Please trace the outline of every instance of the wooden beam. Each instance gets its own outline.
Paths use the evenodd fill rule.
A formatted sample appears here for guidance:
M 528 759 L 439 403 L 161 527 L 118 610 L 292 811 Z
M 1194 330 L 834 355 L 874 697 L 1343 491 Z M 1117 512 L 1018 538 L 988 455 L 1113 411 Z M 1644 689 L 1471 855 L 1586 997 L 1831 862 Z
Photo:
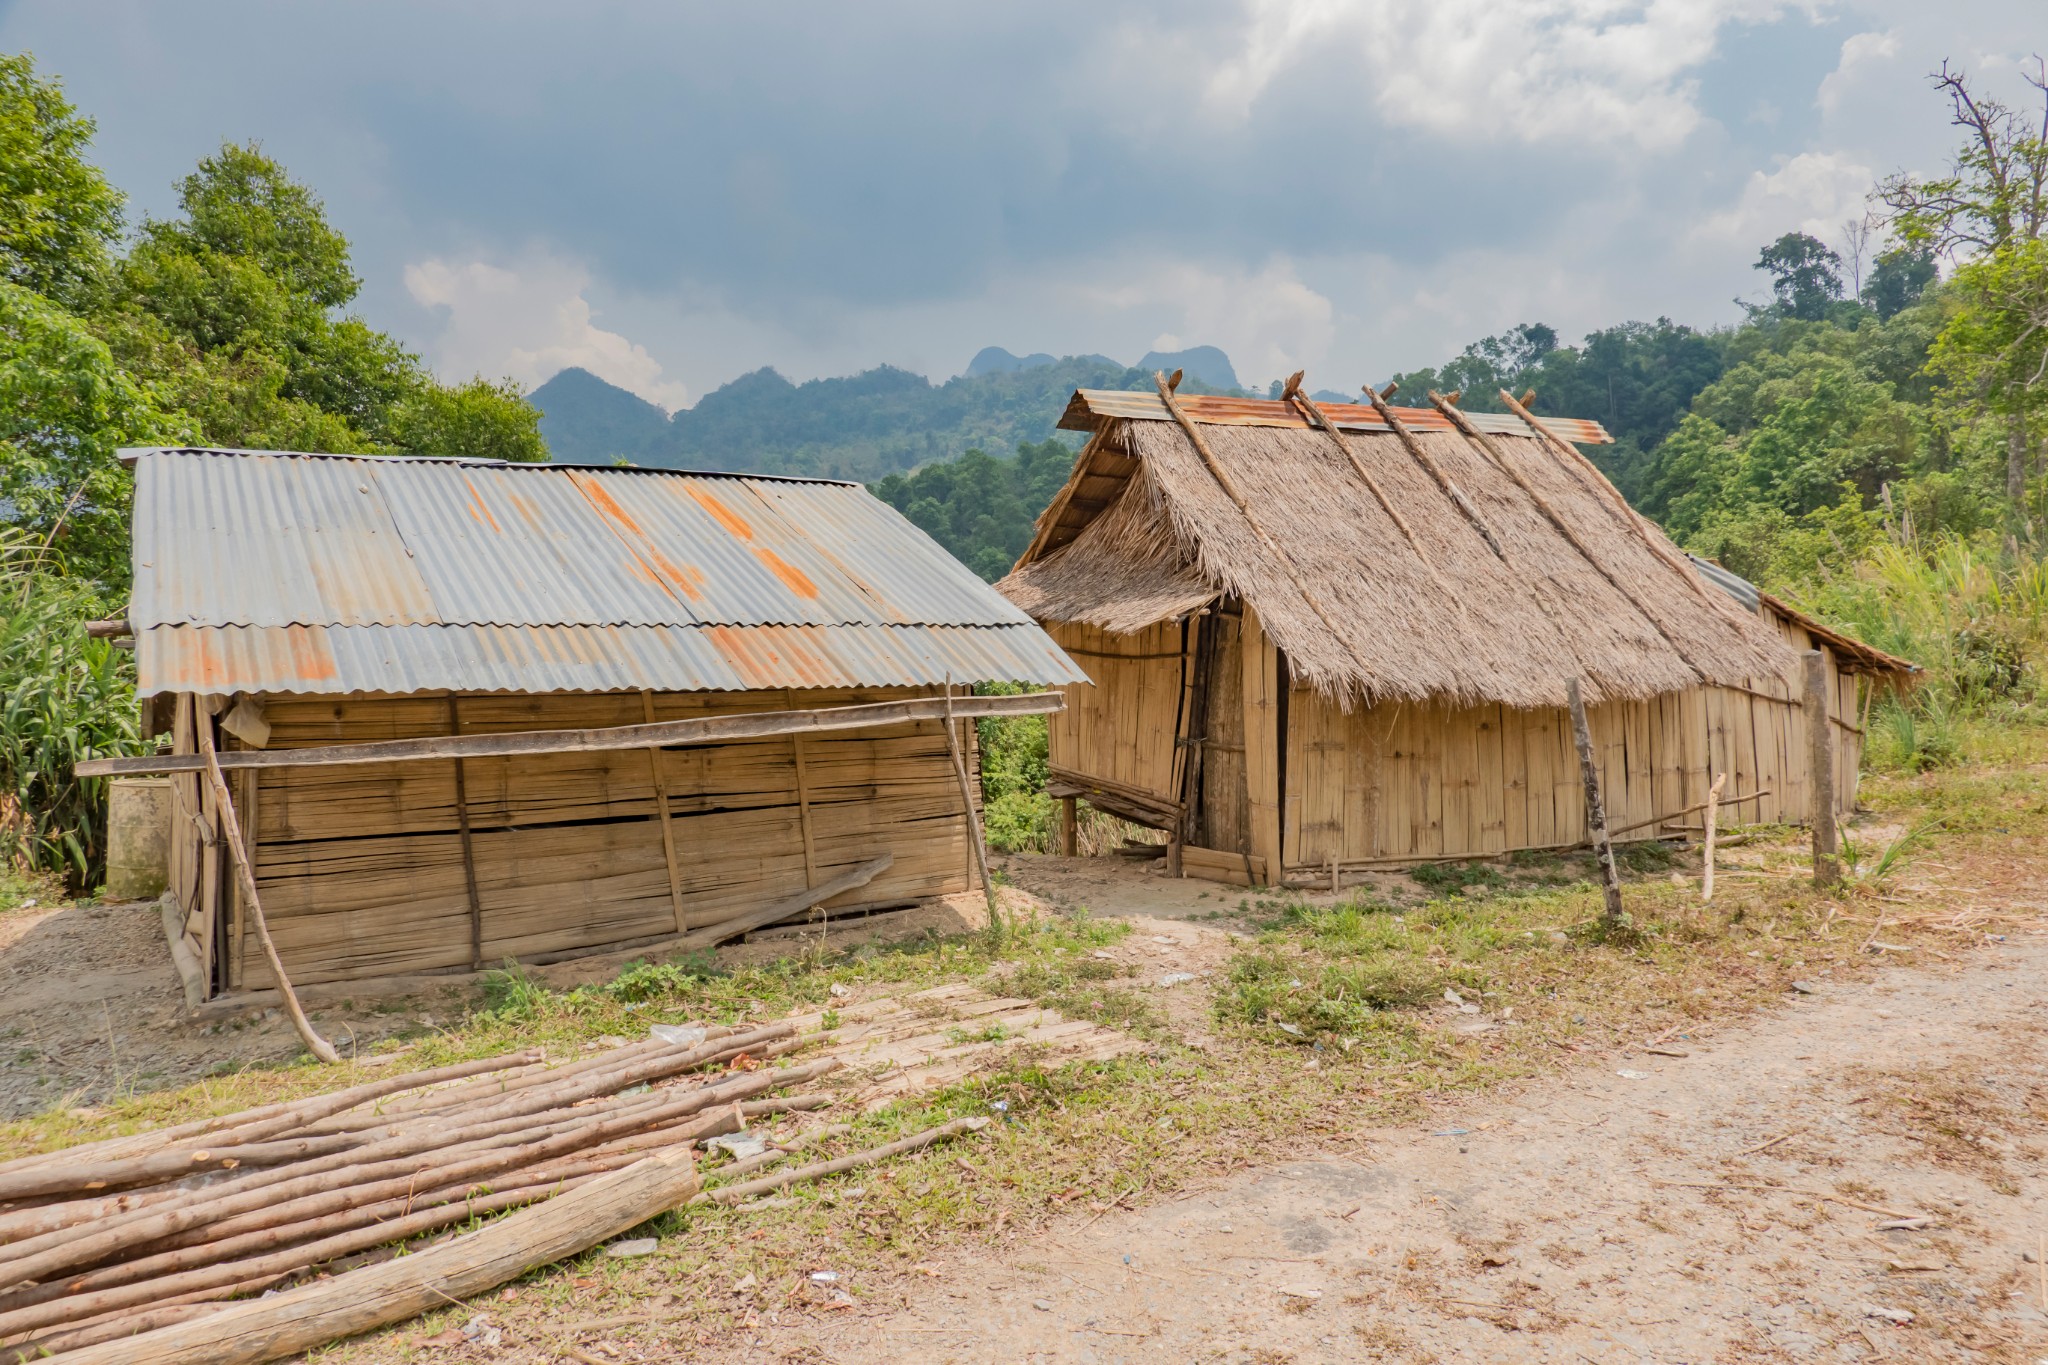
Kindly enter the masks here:
M 816 851 L 806 762 L 804 736 L 800 733 L 791 736 L 795 774 L 799 822 L 803 848 L 806 886 L 814 886 L 817 881 Z M 785 703 L 793 707 L 794 697 L 785 689 Z
M 1505 562 L 1505 554 L 1496 535 L 1473 504 L 1437 461 L 1424 450 L 1406 425 L 1401 421 L 1379 393 L 1368 385 L 1362 391 L 1414 460 L 1426 470 L 1440 489 L 1482 537 L 1496 556 Z
M 944 722 L 951 760 L 961 791 L 966 836 L 969 841 L 973 867 L 979 874 L 991 926 L 997 925 L 999 913 L 989 870 L 987 852 L 982 833 L 982 828 L 964 758 L 963 747 L 954 717 L 952 684 L 948 681 L 945 690 L 946 714 Z
M 218 755 L 222 769 L 282 768 L 601 751 L 722 742 L 789 734 L 864 729 L 946 717 L 945 700 L 934 697 L 850 706 L 735 714 L 627 726 L 438 737 L 304 748 L 239 751 Z M 203 759 L 188 755 L 164 754 L 135 757 L 85 760 L 73 769 L 81 777 L 200 772 L 208 766 Z M 955 713 L 962 717 L 1045 714 L 1065 709 L 1064 694 L 1053 691 L 1014 695 L 956 698 Z

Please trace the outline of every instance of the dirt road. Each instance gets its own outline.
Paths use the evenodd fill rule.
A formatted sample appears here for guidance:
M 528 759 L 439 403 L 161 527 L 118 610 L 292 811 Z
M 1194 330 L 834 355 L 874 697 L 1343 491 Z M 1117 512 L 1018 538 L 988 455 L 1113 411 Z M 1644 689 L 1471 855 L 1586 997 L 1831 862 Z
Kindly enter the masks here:
M 1367 1133 L 1326 1158 L 1243 1175 L 1170 1204 L 1101 1216 L 982 1258 L 946 1260 L 913 1287 L 878 1285 L 867 1309 L 830 1322 L 768 1319 L 747 1348 L 752 1358 L 842 1361 L 1446 1361 L 1685 1362 L 1894 1360 L 2048 1362 L 2048 1267 L 2023 1259 L 2048 1247 L 2048 939 L 2038 932 L 1926 970 L 1899 967 L 1870 985 L 1818 985 L 1774 1013 L 1717 1036 L 1668 1038 L 1669 1056 L 1642 1051 L 1599 1057 L 1513 1097 L 1443 1110 L 1426 1129 Z

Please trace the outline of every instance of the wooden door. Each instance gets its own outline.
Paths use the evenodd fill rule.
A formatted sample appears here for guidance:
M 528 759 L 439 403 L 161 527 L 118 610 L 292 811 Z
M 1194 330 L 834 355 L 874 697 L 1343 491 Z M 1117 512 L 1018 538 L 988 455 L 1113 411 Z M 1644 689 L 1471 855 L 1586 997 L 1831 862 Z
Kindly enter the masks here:
M 1200 651 L 1205 716 L 1199 734 L 1203 741 L 1196 841 L 1200 846 L 1227 852 L 1239 852 L 1249 848 L 1249 798 L 1246 770 L 1242 664 L 1241 621 L 1238 615 L 1218 612 L 1202 619 L 1202 630 L 1214 633 L 1209 647 Z

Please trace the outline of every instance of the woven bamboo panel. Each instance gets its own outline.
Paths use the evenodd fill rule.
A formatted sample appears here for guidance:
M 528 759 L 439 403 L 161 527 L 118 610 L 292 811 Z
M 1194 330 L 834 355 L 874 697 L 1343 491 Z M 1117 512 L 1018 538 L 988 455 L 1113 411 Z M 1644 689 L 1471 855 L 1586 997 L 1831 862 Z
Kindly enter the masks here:
M 959 794 L 942 722 L 917 722 L 877 730 L 806 735 L 801 806 L 795 747 L 787 736 L 671 749 L 463 760 L 485 965 L 675 932 L 679 904 L 685 928 L 706 926 L 795 893 L 888 851 L 896 862 L 883 876 L 838 900 L 914 899 L 967 889 L 971 861 Z M 302 982 L 469 968 L 475 959 L 452 762 L 421 761 L 329 769 L 267 769 L 254 789 L 258 883 L 288 974 Z M 717 713 L 865 703 L 922 693 L 882 689 L 671 696 L 470 697 L 434 698 L 268 699 L 272 749 L 451 733 L 456 716 L 462 733 L 620 725 Z M 654 763 L 660 764 L 677 855 L 673 895 L 656 795 Z M 270 984 L 260 953 L 244 943 L 245 988 Z M 959 723 L 966 752 L 978 766 L 972 723 Z
M 1054 624 L 1047 629 L 1094 681 L 1066 687 L 1067 709 L 1048 717 L 1051 760 L 1053 764 L 1142 790 L 1168 801 L 1178 801 L 1176 735 L 1186 668 L 1180 625 L 1169 620 L 1130 635 L 1118 635 L 1089 625 Z

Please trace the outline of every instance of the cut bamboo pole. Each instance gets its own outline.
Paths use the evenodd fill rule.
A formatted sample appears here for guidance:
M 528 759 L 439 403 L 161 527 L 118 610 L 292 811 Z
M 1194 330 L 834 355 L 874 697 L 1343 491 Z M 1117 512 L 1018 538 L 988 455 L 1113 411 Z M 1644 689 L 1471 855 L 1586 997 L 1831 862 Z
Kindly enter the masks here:
M 1624 920 L 1619 878 L 1605 812 L 1597 767 L 1591 741 L 1590 728 L 1579 679 L 1575 677 L 1566 681 L 1567 696 L 1584 788 L 1588 837 L 1595 849 L 1602 876 L 1605 922 L 1611 926 L 1620 925 Z
M 295 995 L 271 935 L 258 893 L 240 825 L 223 775 L 208 718 L 196 717 L 198 742 L 208 781 L 214 790 L 219 816 L 245 895 L 250 915 L 269 963 L 289 1018 L 310 1052 L 321 1061 L 332 1064 L 342 1060 L 337 1050 L 314 1030 Z
M 852 1124 L 833 1124 L 799 1135 L 786 1145 L 772 1148 L 714 1170 L 711 1174 L 727 1181 L 780 1162 L 795 1153 L 822 1142 L 852 1132 Z M 691 1198 L 692 1205 L 706 1202 L 708 1196 L 700 1192 Z
M 215 765 L 227 769 L 304 767 L 625 750 L 661 746 L 717 743 L 790 734 L 870 729 L 942 717 L 944 705 L 936 698 L 914 698 L 895 701 L 793 711 L 738 713 L 626 726 L 433 737 L 302 748 L 237 751 L 216 757 Z M 208 766 L 199 756 L 169 754 L 85 760 L 73 766 L 75 776 L 104 777 L 203 771 Z M 1064 695 L 1058 691 L 962 699 L 960 716 L 1034 715 L 1061 711 L 1065 705 Z
M 231 1306 L 203 1318 L 71 1353 L 66 1365 L 258 1365 L 426 1312 L 490 1289 L 537 1268 L 578 1253 L 684 1202 L 698 1187 L 698 1176 L 686 1151 L 658 1155 L 442 1245 L 267 1298 Z
M 1720 804 L 1719 795 L 1727 779 L 1727 774 L 1723 772 L 1716 775 L 1710 789 L 1704 815 L 1702 903 L 1711 903 L 1713 897 L 1715 876 L 1715 847 L 1718 811 Z
M 1496 557 L 1505 561 L 1506 556 L 1496 535 L 1474 505 L 1436 460 L 1423 448 L 1410 429 L 1398 417 L 1382 396 L 1367 384 L 1363 393 L 1412 458 L 1426 470 L 1437 485 L 1482 537 Z
M 761 910 L 746 913 L 694 931 L 677 940 L 677 947 L 685 949 L 708 948 L 757 928 L 769 926 L 798 915 L 841 893 L 867 884 L 894 864 L 894 854 L 884 854 L 878 858 L 849 869 L 821 885 L 813 887 Z
M 711 1202 L 728 1206 L 794 1184 L 844 1172 L 929 1146 L 952 1136 L 985 1128 L 991 1120 L 984 1117 L 972 1117 L 954 1120 L 895 1142 L 837 1159 L 714 1190 L 707 1196 Z
M 1610 828 L 1610 836 L 1614 837 L 1652 826 L 1661 826 L 1707 809 L 1709 803 L 1698 803 L 1674 812 L 1669 812 L 1623 826 Z M 1742 795 L 1716 799 L 1713 803 L 1716 807 L 1731 807 L 1750 803 L 1773 794 L 1772 789 L 1764 788 L 1757 791 Z
M 983 839 L 981 823 L 954 718 L 952 685 L 950 675 L 945 684 L 945 715 L 944 722 L 951 761 L 958 781 L 963 805 L 966 833 L 970 843 L 972 859 L 984 892 L 986 907 L 992 926 L 996 924 L 1000 915 L 988 866 L 987 850 Z
M 1548 447 L 1564 456 L 1568 467 L 1577 470 L 1609 504 L 1628 530 L 1655 555 L 1673 569 L 1701 599 L 1719 608 L 1732 608 L 1732 600 L 1707 586 L 1700 575 L 1656 534 L 1646 528 L 1643 520 L 1609 479 L 1577 448 L 1559 436 L 1530 412 L 1522 401 L 1502 389 L 1498 394 L 1512 412 Z

